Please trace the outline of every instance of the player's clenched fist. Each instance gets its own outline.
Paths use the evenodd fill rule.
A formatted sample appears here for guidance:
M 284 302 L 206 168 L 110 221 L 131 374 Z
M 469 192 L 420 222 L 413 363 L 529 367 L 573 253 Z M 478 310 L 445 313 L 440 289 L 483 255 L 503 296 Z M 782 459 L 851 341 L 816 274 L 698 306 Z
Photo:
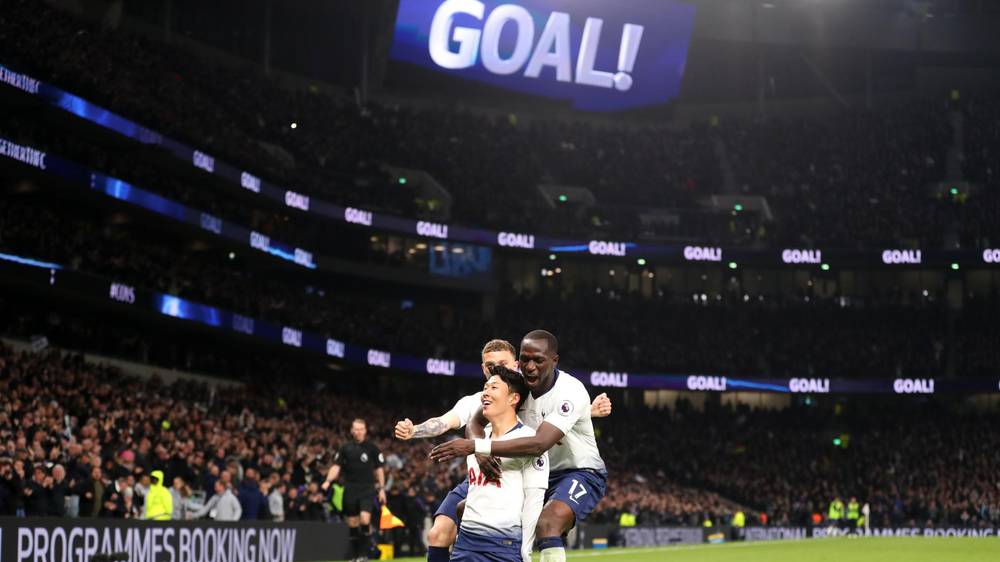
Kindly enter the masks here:
M 608 397 L 606 393 L 602 393 L 595 398 L 592 404 L 592 417 L 606 417 L 610 415 L 612 410 L 612 406 L 610 398 Z
M 414 433 L 414 423 L 408 418 L 396 423 L 395 430 L 395 437 L 401 440 L 408 440 L 412 438 Z

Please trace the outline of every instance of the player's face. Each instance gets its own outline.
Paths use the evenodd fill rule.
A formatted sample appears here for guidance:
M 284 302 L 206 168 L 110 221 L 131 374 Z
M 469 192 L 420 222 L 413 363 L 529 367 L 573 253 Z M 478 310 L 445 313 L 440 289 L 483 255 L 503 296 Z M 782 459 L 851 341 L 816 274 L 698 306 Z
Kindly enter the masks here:
M 548 344 L 544 341 L 525 339 L 521 344 L 519 364 L 529 390 L 533 391 L 548 384 L 551 379 L 559 357 L 548 350 Z
M 491 419 L 514 408 L 518 398 L 516 393 L 511 393 L 508 385 L 499 377 L 492 376 L 485 383 L 481 399 L 483 407 L 483 414 L 487 419 Z
M 364 441 L 366 434 L 366 426 L 365 424 L 354 422 L 351 428 L 351 433 L 354 439 L 358 442 Z
M 512 370 L 518 370 L 518 363 L 513 354 L 508 351 L 494 351 L 483 354 L 482 359 L 482 368 L 484 376 L 488 379 L 492 376 L 488 369 L 493 366 L 499 365 Z

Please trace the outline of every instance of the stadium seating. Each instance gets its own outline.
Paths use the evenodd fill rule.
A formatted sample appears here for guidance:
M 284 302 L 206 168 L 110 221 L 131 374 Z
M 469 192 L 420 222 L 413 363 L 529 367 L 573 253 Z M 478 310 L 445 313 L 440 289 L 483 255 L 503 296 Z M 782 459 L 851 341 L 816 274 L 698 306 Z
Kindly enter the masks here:
M 721 294 L 703 303 L 697 295 L 665 293 L 652 299 L 582 286 L 571 292 L 554 289 L 525 295 L 508 289 L 499 293 L 495 318 L 489 321 L 474 305 L 417 298 L 404 307 L 402 300 L 356 291 L 352 293 L 325 281 L 278 281 L 251 267 L 237 267 L 220 252 L 188 251 L 182 242 L 165 242 L 135 225 L 95 224 L 73 213 L 29 198 L 0 203 L 0 251 L 69 265 L 75 269 L 287 325 L 324 333 L 333 338 L 382 349 L 475 361 L 480 343 L 500 334 L 516 341 L 526 326 L 548 326 L 567 343 L 563 363 L 583 369 L 650 372 L 843 377 L 882 376 L 935 376 L 946 372 L 947 356 L 961 348 L 967 350 L 956 372 L 963 375 L 986 375 L 997 364 L 985 343 L 997 330 L 979 320 L 974 310 L 964 314 L 980 329 L 959 332 L 970 336 L 968 341 L 955 340 L 943 329 L 949 313 L 936 295 L 889 294 L 865 299 L 793 295 L 750 298 L 741 292 Z
M 376 442 L 386 453 L 391 487 L 407 495 L 400 512 L 420 519 L 465 474 L 459 465 L 431 465 L 428 442 L 401 443 L 390 438 L 391 427 L 399 414 L 419 419 L 440 413 L 455 390 L 421 383 L 379 388 L 377 403 L 358 396 L 351 381 L 335 381 L 306 365 L 265 360 L 244 373 L 245 387 L 218 387 L 213 393 L 198 383 L 136 379 L 58 352 L 15 352 L 6 345 L 0 346 L 0 386 L 7 398 L 0 413 L 0 461 L 15 468 L 0 476 L 0 515 L 23 509 L 37 516 L 63 506 L 23 496 L 35 466 L 42 469 L 38 489 L 46 498 L 85 494 L 92 487 L 91 466 L 103 466 L 106 486 L 121 478 L 142 495 L 141 475 L 155 469 L 165 470 L 168 482 L 181 475 L 190 488 L 210 490 L 221 469 L 238 481 L 249 467 L 259 471 L 265 483 L 281 482 L 299 491 L 285 498 L 288 517 L 322 516 L 308 487 L 321 478 L 353 417 L 365 417 Z M 699 524 L 705 518 L 728 517 L 739 508 L 754 517 L 763 511 L 774 525 L 807 525 L 811 514 L 823 511 L 830 498 L 856 496 L 872 505 L 873 526 L 990 526 L 1000 523 L 1000 494 L 994 482 L 1000 465 L 994 415 L 956 414 L 941 406 L 886 403 L 877 408 L 801 406 L 779 411 L 711 406 L 700 412 L 681 400 L 673 411 L 637 408 L 598 422 L 602 451 L 612 475 L 610 493 L 595 513 L 595 521 L 615 522 L 624 510 L 637 515 L 640 524 Z M 55 481 L 43 461 L 60 464 L 68 471 L 61 488 Z M 73 420 L 72 441 L 64 441 L 62 419 L 67 415 Z M 406 395 L 407 412 L 384 406 Z M 124 517 L 128 512 L 115 504 L 103 515 Z M 274 377 L 275 372 L 295 371 L 295 377 Z M 837 447 L 830 443 L 835 435 L 844 441 Z
M 386 456 L 389 487 L 407 497 L 398 513 L 406 521 L 420 521 L 466 473 L 459 464 L 435 466 L 428 460 L 429 441 L 403 443 L 390 438 L 391 428 L 400 412 L 381 403 L 398 394 L 383 388 L 378 403 L 359 398 L 349 384 L 320 383 L 321 373 L 298 364 L 281 366 L 273 360 L 247 374 L 247 387 L 220 387 L 211 392 L 204 385 L 181 380 L 172 384 L 126 376 L 116 369 L 85 363 L 81 357 L 53 351 L 41 353 L 17 352 L 0 343 L 0 386 L 8 398 L 0 415 L 0 463 L 10 462 L 13 470 L 0 474 L 0 515 L 13 515 L 21 510 L 29 515 L 65 515 L 63 504 L 51 501 L 54 496 L 84 496 L 94 485 L 91 467 L 102 466 L 106 498 L 114 505 L 101 516 L 136 517 L 112 497 L 110 486 L 123 477 L 128 487 L 144 492 L 140 481 L 153 470 L 164 470 L 168 484 L 179 475 L 191 490 L 204 490 L 208 496 L 221 471 L 230 471 L 235 482 L 241 480 L 247 468 L 257 470 L 268 489 L 279 481 L 297 492 L 285 493 L 286 515 L 292 519 L 327 515 L 316 508 L 308 487 L 322 480 L 354 417 L 365 417 L 376 443 Z M 671 484 L 639 501 L 633 488 L 624 485 L 609 501 L 607 510 L 634 503 L 647 510 L 663 508 L 662 515 L 680 520 L 705 513 L 732 509 L 735 505 L 712 493 Z M 442 412 L 447 402 L 447 388 L 418 390 L 411 385 L 406 389 L 407 415 L 419 420 Z M 52 469 L 43 462 L 58 463 L 66 469 L 65 481 L 52 483 Z M 67 442 L 61 426 L 64 415 L 73 419 L 72 441 Z M 31 483 L 36 466 L 46 473 L 37 487 Z M 278 382 L 271 368 L 296 374 Z M 426 400 L 421 404 L 413 398 L 416 390 Z
M 284 86 L 255 70 L 209 62 L 179 48 L 122 31 L 108 31 L 35 1 L 9 0 L 0 23 L 0 65 L 26 72 L 278 183 L 333 202 L 418 218 L 427 212 L 413 189 L 392 181 L 384 165 L 426 170 L 452 193 L 452 223 L 549 234 L 631 239 L 644 236 L 758 248 L 894 246 L 972 250 L 1000 246 L 1000 97 L 981 91 L 957 100 L 917 99 L 818 117 L 699 123 L 683 127 L 599 124 L 406 105 Z M 560 365 L 581 376 L 592 370 L 626 373 L 713 374 L 784 378 L 997 377 L 1000 295 L 958 295 L 946 281 L 921 292 L 899 281 L 912 271 L 857 281 L 856 295 L 778 280 L 772 289 L 748 290 L 736 278 L 711 291 L 679 292 L 659 280 L 650 292 L 582 273 L 565 284 L 553 279 L 532 291 L 513 288 L 521 269 L 536 278 L 539 270 L 497 250 L 496 289 L 487 298 L 449 295 L 396 282 L 386 287 L 249 259 L 182 225 L 140 220 L 121 206 L 5 161 L 0 166 L 0 253 L 58 263 L 67 268 L 374 349 L 476 362 L 482 343 L 497 336 L 515 341 L 530 328 L 545 327 L 560 336 Z M 90 302 L 56 287 L 50 294 L 5 276 L 0 283 L 0 335 L 129 359 L 158 368 L 205 372 L 237 387 L 141 379 L 55 351 L 22 352 L 0 342 L 0 515 L 66 515 L 68 495 L 81 497 L 80 516 L 136 517 L 142 505 L 121 495 L 86 499 L 97 483 L 89 467 L 103 467 L 100 488 L 145 491 L 142 475 L 158 468 L 211 495 L 215 479 L 259 471 L 262 490 L 283 484 L 286 518 L 321 519 L 330 516 L 316 487 L 354 417 L 364 417 L 388 461 L 392 510 L 405 521 L 422 520 L 465 474 L 460 463 L 437 466 L 428 461 L 429 443 L 400 443 L 390 438 L 395 419 L 436 416 L 479 385 L 475 379 L 385 376 L 183 323 Z M 601 449 L 611 470 L 609 493 L 593 515 L 595 523 L 615 523 L 628 511 L 643 525 L 699 525 L 742 511 L 776 525 L 810 526 L 832 498 L 855 496 L 871 504 L 873 526 L 1000 526 L 1000 437 L 997 414 L 967 413 L 958 401 L 794 398 L 779 412 L 724 406 L 714 394 L 699 408 L 681 399 L 668 411 L 639 406 L 641 392 L 630 388 L 611 418 L 596 422 Z M 401 250 L 381 253 L 364 231 L 228 194 L 206 179 L 175 170 L 169 155 L 86 127 L 65 112 L 39 108 L 4 92 L 0 137 L 30 144 L 269 237 L 340 258 L 411 268 L 427 267 Z M 704 198 L 720 193 L 766 197 L 775 218 L 703 211 Z M 578 185 L 591 190 L 599 204 L 582 213 L 576 203 L 551 207 L 538 195 L 538 184 Z M 642 227 L 637 215 L 660 206 L 684 216 L 677 224 Z M 962 123 L 961 178 L 949 177 L 949 150 L 956 142 L 956 114 Z M 932 183 L 958 181 L 972 187 L 957 194 L 934 192 Z M 561 255 L 556 263 L 569 270 L 598 262 Z
M 942 100 L 921 100 L 811 120 L 772 120 L 761 123 L 726 122 L 712 127 L 702 125 L 680 130 L 648 127 L 615 128 L 534 120 L 519 124 L 507 119 L 454 110 L 420 109 L 371 102 L 359 109 L 352 98 L 284 89 L 273 81 L 248 70 L 208 63 L 180 50 L 126 33 L 105 31 L 48 8 L 20 0 L 12 3 L 1 39 L 8 65 L 41 77 L 151 127 L 226 158 L 280 184 L 338 202 L 413 214 L 415 195 L 399 185 L 389 187 L 377 170 L 382 163 L 427 170 L 449 189 L 455 201 L 451 219 L 458 223 L 568 234 L 603 232 L 623 237 L 637 235 L 637 211 L 651 207 L 691 209 L 704 197 L 734 188 L 738 194 L 767 196 L 777 214 L 775 223 L 755 221 L 731 229 L 724 214 L 686 214 L 680 229 L 666 227 L 659 235 L 697 237 L 717 243 L 821 244 L 838 247 L 915 242 L 935 247 L 947 242 L 958 218 L 984 215 L 980 220 L 961 220 L 961 240 L 973 246 L 996 234 L 996 221 L 990 221 L 994 188 L 961 200 L 933 196 L 928 184 L 948 180 L 945 163 L 954 136 L 948 119 L 951 108 Z M 984 179 L 997 151 L 989 95 L 979 104 L 969 104 L 966 114 L 966 171 L 972 180 Z M 534 188 L 541 183 L 583 185 L 594 192 L 600 205 L 584 216 L 546 207 Z M 735 184 L 725 186 L 716 144 L 723 145 Z M 374 183 L 353 181 L 360 175 L 375 178 Z M 82 61 L 103 60 L 98 66 Z

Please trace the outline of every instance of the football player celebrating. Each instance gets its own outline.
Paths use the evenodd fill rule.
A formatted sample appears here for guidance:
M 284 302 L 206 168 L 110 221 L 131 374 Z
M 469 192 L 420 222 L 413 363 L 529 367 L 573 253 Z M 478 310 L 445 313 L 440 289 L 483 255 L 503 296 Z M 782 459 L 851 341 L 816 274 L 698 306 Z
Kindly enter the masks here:
M 398 422 L 395 427 L 395 436 L 403 440 L 436 437 L 449 431 L 465 427 L 481 408 L 481 391 L 461 398 L 449 412 L 416 425 L 408 419 Z M 457 535 L 458 523 L 457 506 L 467 497 L 469 481 L 463 481 L 447 495 L 435 513 L 433 523 L 428 535 L 428 562 L 446 562 L 449 558 L 449 549 L 454 543 Z M 514 371 L 518 368 L 515 349 L 507 340 L 493 339 L 485 345 L 481 354 L 483 375 L 489 379 L 491 369 L 498 365 Z M 613 405 L 607 395 L 602 393 L 594 399 L 590 409 L 593 418 L 610 416 Z M 486 462 L 485 457 L 481 457 L 481 461 Z M 531 546 L 529 539 L 527 547 Z
M 521 343 L 519 365 L 531 394 L 522 407 L 521 418 L 527 426 L 537 429 L 534 436 L 506 440 L 478 439 L 458 439 L 439 445 L 432 450 L 431 458 L 439 462 L 472 454 L 517 458 L 538 456 L 547 451 L 551 462 L 546 502 L 535 529 L 542 562 L 565 562 L 565 546 L 562 536 L 579 521 L 583 521 L 605 494 L 607 471 L 596 444 L 587 390 L 579 380 L 557 369 L 558 359 L 558 342 L 554 335 L 544 330 L 535 330 L 526 334 Z M 474 418 L 469 426 L 477 425 Z
M 541 511 L 549 474 L 547 455 L 543 453 L 537 457 L 503 458 L 499 479 L 482 474 L 476 454 L 468 455 L 469 490 L 460 527 L 451 560 L 455 562 L 522 562 L 524 555 L 530 556 L 530 544 L 522 551 L 522 529 L 534 529 Z M 489 422 L 483 430 L 487 440 L 498 441 L 532 437 L 536 432 L 519 421 L 516 412 L 523 399 L 528 396 L 528 390 L 521 373 L 501 368 L 498 373 L 487 380 L 481 396 L 482 414 Z M 526 534 L 529 542 L 533 532 Z

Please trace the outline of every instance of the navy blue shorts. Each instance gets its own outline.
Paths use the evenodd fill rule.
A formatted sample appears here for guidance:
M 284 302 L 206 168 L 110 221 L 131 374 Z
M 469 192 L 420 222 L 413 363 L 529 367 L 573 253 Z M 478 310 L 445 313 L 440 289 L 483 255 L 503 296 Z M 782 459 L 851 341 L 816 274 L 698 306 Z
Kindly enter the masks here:
M 521 547 L 521 538 L 513 539 L 501 537 L 492 537 L 476 535 L 460 529 L 459 533 L 450 558 L 451 562 L 522 562 Z
M 437 510 L 434 515 L 435 518 L 440 515 L 448 516 L 458 524 L 457 507 L 460 502 L 466 499 L 468 494 L 469 484 L 467 479 L 450 491 Z
M 551 473 L 549 479 L 549 486 L 546 491 L 545 502 L 554 499 L 567 504 L 574 512 L 577 523 L 584 521 L 604 496 L 606 492 L 607 475 L 591 470 L 579 469 L 559 471 Z

